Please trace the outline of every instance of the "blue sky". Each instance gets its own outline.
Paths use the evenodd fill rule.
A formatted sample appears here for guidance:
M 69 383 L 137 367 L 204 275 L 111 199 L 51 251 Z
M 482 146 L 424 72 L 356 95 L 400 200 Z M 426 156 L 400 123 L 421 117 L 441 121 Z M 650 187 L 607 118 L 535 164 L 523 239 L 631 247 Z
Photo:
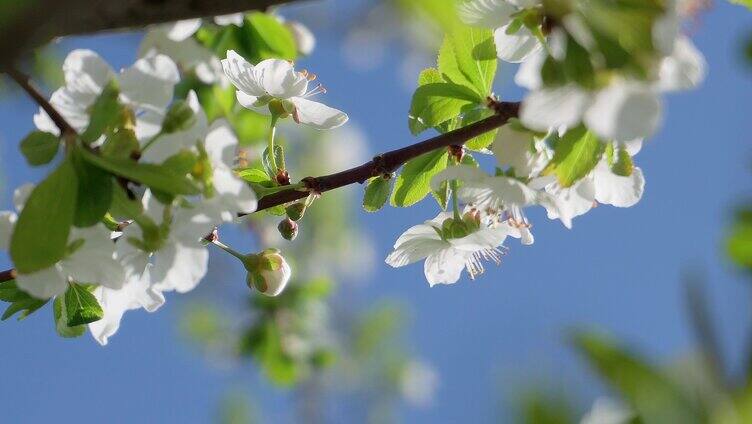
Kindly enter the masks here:
M 564 388 L 584 404 L 604 390 L 566 345 L 566 331 L 581 327 L 606 329 L 659 361 L 687 353 L 693 342 L 687 323 L 680 280 L 683 270 L 698 270 L 707 277 L 709 295 L 729 363 L 739 364 L 750 321 L 748 284 L 724 259 L 720 250 L 733 205 L 751 193 L 752 153 L 750 115 L 752 108 L 752 72 L 741 63 L 741 40 L 752 25 L 752 13 L 719 1 L 698 23 L 692 37 L 709 62 L 708 80 L 697 90 L 667 97 L 662 130 L 646 144 L 636 161 L 647 177 L 646 193 L 639 205 L 629 209 L 600 207 L 575 221 L 572 231 L 534 212 L 536 244 L 525 248 L 513 242 L 503 264 L 474 282 L 464 279 L 458 285 L 428 289 L 420 265 L 394 270 L 379 262 L 366 285 L 357 286 L 357 305 L 364 307 L 395 297 L 410 307 L 411 324 L 406 330 L 416 355 L 433 364 L 440 372 L 441 384 L 432 408 L 402 410 L 404 420 L 427 422 L 492 422 L 516 390 L 542 380 Z M 247 365 L 229 370 L 210 366 L 205 359 L 179 340 L 175 320 L 184 301 L 173 298 L 156 314 L 130 313 L 107 349 L 87 337 L 68 341 L 56 337 L 49 308 L 22 322 L 8 321 L 0 324 L 2 347 L 0 397 L 3 401 L 3 422 L 39 422 L 57 418 L 115 422 L 154 421 L 206 422 L 215 416 L 217 402 L 229 387 L 242 387 L 253 401 L 262 405 L 267 421 L 286 422 L 293 416 L 284 407 L 295 393 L 272 388 Z M 369 72 L 348 72 L 340 50 L 341 34 L 319 33 L 317 51 L 300 65 L 317 73 L 327 86 L 327 103 L 342 108 L 366 131 L 373 154 L 415 142 L 405 125 L 410 96 L 396 71 L 401 56 L 399 46 L 392 46 L 382 66 Z M 17 151 L 17 143 L 33 126 L 31 118 L 37 108 L 24 96 L 6 96 L 0 99 L 0 154 L 3 182 L 2 206 L 9 209 L 12 187 L 41 178 L 40 170 L 30 171 Z M 379 261 L 387 254 L 395 238 L 407 227 L 436 214 L 432 200 L 410 209 L 386 209 L 377 214 L 360 214 L 360 221 L 373 237 Z M 66 41 L 60 51 L 83 46 L 95 49 L 118 68 L 133 61 L 139 36 L 122 35 Z M 510 83 L 515 67 L 502 64 L 496 91 L 505 99 L 519 99 L 523 93 Z M 296 15 L 303 21 L 320 6 L 312 2 Z M 228 264 L 220 257 L 212 257 L 215 268 Z M 202 284 L 205 292 L 213 283 L 211 277 Z M 0 266 L 9 265 L 3 255 Z

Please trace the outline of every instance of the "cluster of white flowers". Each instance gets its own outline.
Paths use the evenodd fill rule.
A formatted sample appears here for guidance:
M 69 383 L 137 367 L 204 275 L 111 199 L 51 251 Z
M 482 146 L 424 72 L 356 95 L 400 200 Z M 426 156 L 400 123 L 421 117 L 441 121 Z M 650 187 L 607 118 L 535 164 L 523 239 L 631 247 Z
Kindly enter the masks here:
M 70 233 L 69 244 L 77 247 L 53 267 L 27 274 L 20 273 L 16 279 L 19 288 L 38 298 L 46 299 L 63 294 L 71 282 L 100 284 L 93 293 L 104 310 L 104 318 L 89 325 L 92 334 L 99 343 L 106 344 L 109 337 L 117 331 L 121 317 L 125 311 L 138 308 L 154 311 L 165 302 L 164 293 L 172 291 L 183 293 L 194 289 L 207 272 L 208 252 L 203 238 L 221 224 L 233 221 L 239 212 L 253 211 L 256 207 L 256 197 L 252 189 L 233 173 L 237 139 L 229 125 L 221 119 L 209 126 L 193 92 L 187 98 L 195 118 L 188 127 L 154 138 L 159 133 L 173 97 L 174 86 L 179 80 L 178 68 L 171 59 L 163 55 L 154 55 L 140 59 L 132 66 L 116 74 L 94 51 L 76 50 L 68 55 L 63 66 L 66 84 L 52 95 L 50 102 L 76 130 L 83 131 L 89 124 L 91 106 L 110 81 L 117 81 L 120 91 L 120 101 L 135 113 L 135 133 L 141 146 L 141 161 L 158 163 L 186 148 L 197 153 L 199 147 L 207 155 L 212 171 L 213 196 L 200 196 L 164 205 L 147 189 L 140 193 L 144 214 L 138 223 L 130 223 L 120 232 L 112 232 L 101 223 L 89 228 L 74 228 Z M 0 214 L 0 237 L 6 249 L 17 217 L 12 211 Z M 33 119 L 40 130 L 57 133 L 58 129 L 44 111 L 40 111 Z M 32 186 L 26 184 L 15 191 L 14 201 L 17 211 L 21 211 Z M 161 240 L 147 240 L 146 227 L 169 231 Z
M 577 19 L 564 18 L 561 25 L 549 29 L 528 27 L 513 19 L 528 14 L 540 17 L 541 3 L 536 0 L 470 0 L 459 5 L 459 15 L 467 24 L 493 28 L 498 59 L 521 64 L 515 78 L 516 83 L 529 91 L 522 102 L 519 121 L 510 122 L 499 130 L 492 147 L 497 163 L 497 172 L 492 176 L 477 168 L 464 165 L 452 166 L 433 178 L 434 190 L 447 180 L 460 181 L 462 185 L 454 195 L 465 205 L 464 215 L 441 213 L 434 219 L 408 229 L 396 242 L 386 262 L 395 268 L 425 259 L 425 275 L 430 285 L 456 283 L 465 267 L 472 279 L 483 271 L 482 260 L 498 262 L 505 250 L 502 244 L 507 236 L 521 238 L 523 244 L 533 244 L 531 225 L 523 212 L 526 207 L 537 205 L 544 207 L 550 219 L 559 219 L 569 229 L 572 219 L 587 212 L 599 203 L 622 207 L 634 206 L 642 197 L 645 181 L 642 170 L 632 164 L 632 158 L 641 148 L 643 139 L 652 135 L 660 123 L 662 93 L 693 88 L 703 80 L 705 73 L 705 60 L 689 39 L 681 33 L 674 5 L 656 20 L 653 34 L 656 56 L 648 78 L 639 79 L 611 72 L 597 88 L 590 90 L 572 82 L 551 87 L 544 85 L 542 68 L 548 57 L 561 60 L 566 56 L 567 37 L 573 37 L 587 49 L 595 49 L 593 38 Z M 546 168 L 554 157 L 551 141 L 578 127 L 591 132 L 604 146 L 598 164 L 586 175 L 565 188 Z M 614 167 L 621 154 L 630 163 L 626 172 L 615 172 Z M 592 52 L 587 60 L 597 61 L 598 53 Z

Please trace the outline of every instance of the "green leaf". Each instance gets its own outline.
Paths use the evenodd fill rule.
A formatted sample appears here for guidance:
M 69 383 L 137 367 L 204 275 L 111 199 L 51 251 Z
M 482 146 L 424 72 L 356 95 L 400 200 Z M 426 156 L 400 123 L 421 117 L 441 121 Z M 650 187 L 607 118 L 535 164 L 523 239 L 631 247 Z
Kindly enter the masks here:
M 78 152 L 74 152 L 73 161 L 78 179 L 78 190 L 76 200 L 76 208 L 73 222 L 76 227 L 89 227 L 99 223 L 110 208 L 112 202 L 113 184 L 113 179 L 111 175 L 100 168 L 92 165 L 81 158 Z
M 183 175 L 190 173 L 198 163 L 199 159 L 197 155 L 188 149 L 182 149 L 182 150 L 167 158 L 162 165 L 167 168 L 173 170 L 176 174 Z
M 68 241 L 68 237 L 74 217 L 77 198 L 78 183 L 75 170 L 70 160 L 66 160 L 53 172 L 44 179 L 31 193 L 18 219 L 11 238 L 10 249 L 10 255 L 15 267 L 19 273 L 31 273 L 48 267 L 54 264 L 64 257 Z
M 272 182 L 269 177 L 266 171 L 260 169 L 254 168 L 246 168 L 236 171 L 237 175 L 241 178 L 248 182 L 253 183 L 261 183 Z
M 450 196 L 451 193 L 449 185 L 447 181 L 443 181 L 440 186 L 439 190 L 431 191 L 432 196 L 436 201 L 442 210 L 447 210 Z
M 748 271 L 752 271 L 752 206 L 738 212 L 735 222 L 728 237 L 726 246 L 728 254 L 733 261 L 739 266 L 746 268 Z
M 418 82 L 418 86 L 420 86 L 435 83 L 442 83 L 446 82 L 441 74 L 438 69 L 434 68 L 427 68 L 422 71 L 419 75 Z
M 103 316 L 103 311 L 97 300 L 91 292 L 88 287 L 80 284 L 70 283 L 69 287 L 64 295 L 65 309 L 65 313 L 67 317 L 67 325 L 70 327 L 87 324 L 100 320 Z
M 599 374 L 604 379 L 628 401 L 646 423 L 693 423 L 706 422 L 698 406 L 688 399 L 675 383 L 641 359 L 628 352 L 609 338 L 594 334 L 580 333 L 575 336 L 574 342 L 577 348 Z
M 439 149 L 420 156 L 409 161 L 405 164 L 400 175 L 396 179 L 390 202 L 392 206 L 401 207 L 411 206 L 424 198 L 430 191 L 430 181 L 432 177 L 447 167 L 448 161 L 448 152 L 444 149 Z
M 446 81 L 465 86 L 476 93 L 475 103 L 483 103 L 486 97 L 490 94 L 497 67 L 497 55 L 491 30 L 466 26 L 462 25 L 447 34 L 439 51 L 438 64 L 438 69 Z
M 460 115 L 464 110 L 475 106 L 477 99 L 472 91 L 460 85 L 449 83 L 432 83 L 418 87 L 412 98 L 408 124 L 412 133 L 416 135 L 429 128 L 437 126 Z
M 585 88 L 591 89 L 595 88 L 595 73 L 591 61 L 591 57 L 588 51 L 582 46 L 570 35 L 567 39 L 566 54 L 563 63 L 563 70 L 568 80 L 573 81 Z
M 390 182 L 391 178 L 387 179 L 380 176 L 369 179 L 367 184 L 363 200 L 363 209 L 368 212 L 375 212 L 381 209 L 388 199 L 390 192 Z
M 84 334 L 86 330 L 86 326 L 84 325 L 68 326 L 67 306 L 65 296 L 57 296 L 53 303 L 53 317 L 55 321 L 55 328 L 59 336 L 66 338 L 73 338 L 78 337 Z
M 622 176 L 631 176 L 633 172 L 634 168 L 634 164 L 632 158 L 629 154 L 624 147 L 620 147 L 617 154 L 615 162 L 611 165 L 611 169 L 614 174 Z
M 193 195 L 201 193 L 199 187 L 184 175 L 178 174 L 170 168 L 160 165 L 141 163 L 126 159 L 112 158 L 106 158 L 85 150 L 81 150 L 82 157 L 88 162 L 96 166 L 126 179 L 143 184 L 153 189 L 167 193 L 177 195 Z
M 488 148 L 488 147 L 494 140 L 498 132 L 498 128 L 471 139 L 465 143 L 465 147 L 470 150 L 477 151 L 481 151 Z M 487 108 L 476 109 L 464 114 L 461 120 L 461 127 L 464 127 L 489 117 L 493 115 L 493 111 Z
M 295 40 L 291 31 L 273 15 L 260 12 L 255 12 L 248 15 L 241 30 L 242 35 L 241 42 L 252 55 L 248 58 L 256 63 L 269 58 L 276 58 L 290 60 L 294 60 L 297 56 L 297 46 Z
M 118 102 L 119 90 L 114 80 L 108 83 L 90 108 L 90 121 L 88 127 L 81 136 L 82 141 L 89 144 L 95 141 L 109 128 L 117 123 L 122 107 Z
M 20 149 L 30 166 L 37 166 L 47 164 L 55 157 L 59 149 L 60 141 L 58 137 L 50 133 L 39 131 L 33 131 L 22 140 L 20 144 Z
M 599 161 L 606 146 L 594 135 L 581 125 L 568 131 L 556 143 L 554 147 L 554 156 L 544 171 L 544 175 L 554 173 L 562 187 L 569 187 L 592 171 Z
M 15 280 L 11 280 L 0 283 L 0 300 L 10 303 L 4 312 L 0 319 L 4 321 L 19 312 L 18 321 L 22 320 L 46 304 L 48 300 L 42 300 L 34 298 L 18 288 Z
M 731 3 L 741 5 L 746 7 L 751 10 L 752 10 L 752 0 L 730 0 Z
M 113 192 L 110 212 L 113 217 L 119 220 L 135 219 L 143 214 L 143 205 L 139 198 L 130 198 L 129 195 L 123 187 L 118 184 L 113 184 Z

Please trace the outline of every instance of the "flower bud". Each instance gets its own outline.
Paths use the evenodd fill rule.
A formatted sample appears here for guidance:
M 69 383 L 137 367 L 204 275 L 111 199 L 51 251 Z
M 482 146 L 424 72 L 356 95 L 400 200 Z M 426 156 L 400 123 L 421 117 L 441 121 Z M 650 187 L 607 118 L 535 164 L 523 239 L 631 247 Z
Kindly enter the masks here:
M 278 226 L 278 229 L 283 238 L 290 241 L 294 240 L 297 236 L 298 232 L 298 224 L 290 218 L 286 218 L 280 222 Z
M 297 202 L 287 207 L 286 210 L 287 216 L 293 221 L 298 221 L 304 216 L 306 209 L 305 202 Z
M 196 122 L 196 118 L 195 113 L 188 102 L 184 100 L 175 101 L 167 112 L 162 125 L 162 132 L 168 134 L 188 129 Z
M 247 279 L 248 286 L 256 289 L 263 294 L 269 296 L 277 296 L 284 290 L 291 276 L 291 268 L 285 259 L 277 249 L 267 249 L 257 254 L 252 254 L 247 256 L 244 264 L 248 272 Z

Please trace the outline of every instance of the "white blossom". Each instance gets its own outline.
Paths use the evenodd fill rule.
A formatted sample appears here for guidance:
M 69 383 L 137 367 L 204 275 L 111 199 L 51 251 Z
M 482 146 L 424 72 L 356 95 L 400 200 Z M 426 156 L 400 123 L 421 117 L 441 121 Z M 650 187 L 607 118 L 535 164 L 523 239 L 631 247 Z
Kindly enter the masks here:
M 591 410 L 581 419 L 580 424 L 626 424 L 632 421 L 635 414 L 619 402 L 605 397 L 596 399 L 592 406 Z
M 289 62 L 278 59 L 267 59 L 254 66 L 248 62 L 234 51 L 230 49 L 227 53 L 227 58 L 222 60 L 222 65 L 226 75 L 237 89 L 236 94 L 239 103 L 245 107 L 264 113 L 269 114 L 268 104 L 274 100 L 281 101 L 282 106 L 286 112 L 290 114 L 297 123 L 303 123 L 318 129 L 329 129 L 341 126 L 348 120 L 348 116 L 343 112 L 308 99 L 317 94 L 324 93 L 325 89 L 320 84 L 312 90 L 308 90 L 309 74 L 295 71 L 293 67 Z
M 386 259 L 386 263 L 393 267 L 401 267 L 425 259 L 424 272 L 430 287 L 439 284 L 453 284 L 459 280 L 463 268 L 467 270 L 472 279 L 484 271 L 482 260 L 490 260 L 498 264 L 501 258 L 502 252 L 499 248 L 509 234 L 509 226 L 482 227 L 461 238 L 446 238 L 441 235 L 442 226 L 444 221 L 451 218 L 451 214 L 442 212 L 433 219 L 422 224 L 411 227 L 398 238 L 394 245 L 394 250 Z
M 494 30 L 494 39 L 498 57 L 506 62 L 519 63 L 525 61 L 533 54 L 543 48 L 539 39 L 528 28 L 523 25 L 513 33 L 509 33 L 512 15 L 524 9 L 533 8 L 540 3 L 536 0 L 470 0 L 458 6 L 460 18 L 467 24 L 490 28 Z

